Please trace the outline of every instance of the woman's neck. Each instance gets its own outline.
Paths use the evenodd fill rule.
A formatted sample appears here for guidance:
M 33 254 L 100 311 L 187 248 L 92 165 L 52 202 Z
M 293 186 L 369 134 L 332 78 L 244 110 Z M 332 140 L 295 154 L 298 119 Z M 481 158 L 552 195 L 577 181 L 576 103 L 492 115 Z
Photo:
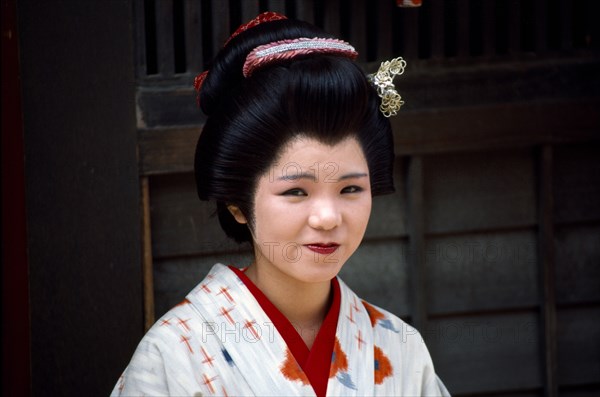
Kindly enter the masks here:
M 313 283 L 303 283 L 273 272 L 264 271 L 254 264 L 247 268 L 245 273 L 248 277 L 265 295 L 273 304 L 292 324 L 296 329 L 310 350 L 322 323 L 330 306 L 331 282 Z

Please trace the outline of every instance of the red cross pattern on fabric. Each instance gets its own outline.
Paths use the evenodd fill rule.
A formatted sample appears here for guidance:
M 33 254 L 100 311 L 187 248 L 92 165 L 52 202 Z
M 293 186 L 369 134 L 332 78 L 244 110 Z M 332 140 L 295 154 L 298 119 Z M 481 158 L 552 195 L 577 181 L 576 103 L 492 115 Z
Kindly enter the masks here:
M 356 299 L 354 296 L 353 300 L 353 304 L 351 305 L 352 309 L 354 309 L 357 313 L 359 310 L 359 308 L 356 301 Z
M 208 285 L 203 283 L 203 284 L 200 285 L 200 288 L 207 293 L 211 294 L 209 293 L 211 293 L 210 287 L 209 289 Z
M 191 354 L 195 354 L 194 353 L 191 346 L 189 342 L 190 340 L 190 338 L 184 335 L 181 335 L 181 338 L 180 343 L 185 343 L 187 347 Z
M 359 329 L 358 334 L 355 338 L 357 339 L 358 345 L 358 349 L 361 350 L 362 345 L 366 342 L 362 339 L 362 335 L 360 330 Z
M 207 364 L 212 367 L 213 367 L 213 364 L 214 358 L 210 356 L 209 355 L 203 347 L 201 347 L 201 352 L 204 358 L 202 361 L 203 364 Z
M 217 375 L 213 376 L 215 377 L 209 378 L 204 372 L 203 377 L 204 382 L 202 383 L 208 387 L 210 392 L 213 394 L 215 393 L 215 390 L 212 384 L 212 382 L 219 376 Z
M 231 303 L 235 303 L 228 291 L 229 289 L 229 287 L 220 287 L 219 292 L 218 291 L 217 295 L 224 295 L 229 302 Z
M 171 325 L 170 320 L 172 319 L 168 318 L 170 319 L 163 319 L 161 322 L 160 326 Z
M 233 319 L 229 313 L 235 308 L 233 307 L 226 309 L 225 307 L 221 307 L 220 311 L 220 315 L 224 316 L 231 325 L 235 324 Z
M 354 324 L 355 322 L 353 318 L 353 311 L 354 311 L 351 305 L 349 315 L 346 315 L 346 316 L 350 321 L 351 322 Z
M 252 334 L 256 340 L 260 340 L 260 336 L 254 327 L 254 324 L 256 324 L 256 321 L 254 320 L 251 321 L 246 319 L 244 327 L 245 329 L 249 329 Z
M 188 321 L 190 321 L 190 319 L 182 320 L 184 319 L 178 318 L 178 324 L 187 331 L 190 331 L 190 329 L 188 325 L 187 324 Z

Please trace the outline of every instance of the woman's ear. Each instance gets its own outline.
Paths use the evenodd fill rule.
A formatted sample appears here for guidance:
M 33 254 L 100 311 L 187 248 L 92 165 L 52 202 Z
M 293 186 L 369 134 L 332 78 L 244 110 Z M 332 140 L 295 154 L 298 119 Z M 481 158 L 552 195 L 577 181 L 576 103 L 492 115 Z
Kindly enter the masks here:
M 233 205 L 228 205 L 227 208 L 229 211 L 233 216 L 237 222 L 241 224 L 245 224 L 247 223 L 247 219 L 246 218 L 242 212 L 237 206 Z

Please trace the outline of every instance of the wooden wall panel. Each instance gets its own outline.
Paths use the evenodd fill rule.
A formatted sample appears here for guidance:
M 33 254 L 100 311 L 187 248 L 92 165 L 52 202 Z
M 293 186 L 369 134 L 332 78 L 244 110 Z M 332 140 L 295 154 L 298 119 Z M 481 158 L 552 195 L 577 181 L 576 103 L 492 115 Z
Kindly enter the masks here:
M 138 136 L 139 158 L 142 175 L 155 175 L 188 172 L 193 171 L 195 148 L 201 129 L 200 125 L 180 128 L 154 129 L 144 129 L 138 131 Z
M 372 210 L 367 230 L 365 234 L 365 238 L 385 238 L 406 236 L 406 204 L 399 192 L 393 194 L 382 196 L 378 196 L 373 198 Z
M 426 248 L 427 273 L 429 277 L 428 292 L 428 311 L 433 314 L 531 307 L 536 306 L 539 301 L 536 236 L 534 229 L 509 233 L 498 233 L 448 236 L 429 239 Z
M 364 242 L 346 263 L 340 273 L 340 277 L 361 298 L 392 312 L 398 316 L 405 317 L 410 313 L 409 285 L 406 256 L 409 244 L 404 240 L 387 240 L 389 241 Z
M 137 165 L 134 84 L 133 4 L 127 0 L 103 1 L 51 1 L 19 0 L 17 7 L 20 70 L 14 77 L 22 84 L 23 129 L 1 132 L 23 135 L 25 152 L 18 161 L 25 161 L 27 225 L 27 245 L 30 306 L 21 309 L 30 316 L 31 348 L 31 396 L 50 396 L 109 395 L 143 334 L 139 172 Z M 3 73 L 6 66 L 3 37 L 2 60 Z M 7 303 L 11 305 L 18 296 L 11 296 Z M 3 20 L 2 33 L 9 33 Z M 27 395 L 23 390 L 14 396 Z M 6 3 L 2 2 L 3 18 Z M 27 347 L 20 354 L 28 354 Z
M 404 159 L 399 157 L 395 160 L 394 173 L 394 181 L 396 192 L 392 194 L 374 197 L 372 204 L 372 211 L 368 227 L 365 235 L 365 239 L 376 238 L 385 238 L 407 236 L 406 226 L 407 204 L 403 194 L 405 191 L 406 177 L 404 167 Z
M 422 332 L 426 340 L 438 373 L 453 395 L 539 389 L 542 385 L 542 365 L 539 361 L 539 325 L 537 313 L 532 312 L 525 312 L 502 315 L 493 315 L 443 318 L 430 320 L 428 328 Z
M 197 105 L 196 94 L 193 88 L 193 83 L 191 82 L 186 86 L 180 86 L 167 91 L 163 89 L 153 88 L 141 88 L 136 92 L 137 117 L 138 128 L 154 127 L 152 128 L 167 126 L 171 130 L 172 126 L 190 125 L 194 125 L 195 138 L 191 139 L 195 142 L 200 131 L 199 125 L 204 122 L 205 117 Z M 145 131 L 141 130 L 139 133 L 142 140 Z
M 554 184 L 555 204 L 555 217 L 557 222 L 572 222 L 596 220 L 600 220 L 600 143 L 593 143 L 560 146 L 555 149 L 555 167 L 556 172 Z
M 591 386 L 587 386 L 582 388 L 577 387 L 573 388 L 566 387 L 562 388 L 560 393 L 561 397 L 597 397 L 600 393 L 600 385 L 595 385 Z
M 216 216 L 211 216 L 216 208 L 215 204 L 200 201 L 197 195 L 193 174 L 188 173 L 152 178 L 150 187 L 151 219 L 154 256 L 159 258 L 163 257 L 186 256 L 218 252 L 236 251 L 239 245 L 226 237 L 220 226 Z
M 535 187 L 533 157 L 531 151 L 526 149 L 515 149 L 505 151 L 473 152 L 461 154 L 451 154 L 425 157 L 424 186 L 426 232 L 431 233 L 442 233 L 466 230 L 509 228 L 529 226 L 535 223 Z
M 558 311 L 558 375 L 559 385 L 595 384 L 600 387 L 600 306 L 587 307 L 563 309 Z
M 575 303 L 600 302 L 600 224 L 572 227 L 561 227 L 557 229 L 555 241 L 556 265 L 556 286 L 557 304 Z M 600 351 L 598 359 L 600 360 Z

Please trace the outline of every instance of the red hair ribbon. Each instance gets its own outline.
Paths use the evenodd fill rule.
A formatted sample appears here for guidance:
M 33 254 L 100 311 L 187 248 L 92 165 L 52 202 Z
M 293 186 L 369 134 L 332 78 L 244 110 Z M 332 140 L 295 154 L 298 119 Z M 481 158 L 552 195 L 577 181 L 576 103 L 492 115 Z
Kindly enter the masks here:
M 279 20 L 287 19 L 287 16 L 274 12 L 265 12 L 260 14 L 256 17 L 250 21 L 240 26 L 226 41 L 224 45 L 225 46 L 235 37 L 241 33 L 245 31 L 263 23 Z M 207 76 L 209 71 L 208 70 L 201 73 L 195 77 L 194 82 L 194 87 L 197 93 L 197 103 L 200 107 L 200 91 L 204 81 Z
M 354 60 L 359 55 L 354 48 L 348 43 L 337 39 L 325 38 L 305 38 L 307 37 L 290 40 L 283 40 L 262 45 L 250 52 L 246 59 L 243 69 L 243 73 L 244 77 L 249 77 L 257 69 L 264 66 L 281 60 L 292 59 L 298 56 L 302 55 L 318 53 L 325 54 L 333 54 L 346 57 Z
M 286 19 L 288 18 L 286 16 L 275 12 L 264 12 L 245 24 L 241 25 L 227 40 L 224 45 L 226 45 L 235 37 L 241 33 L 247 30 L 263 23 L 279 20 Z
M 420 7 L 422 3 L 422 1 L 420 0 L 396 0 L 396 3 L 398 7 Z

